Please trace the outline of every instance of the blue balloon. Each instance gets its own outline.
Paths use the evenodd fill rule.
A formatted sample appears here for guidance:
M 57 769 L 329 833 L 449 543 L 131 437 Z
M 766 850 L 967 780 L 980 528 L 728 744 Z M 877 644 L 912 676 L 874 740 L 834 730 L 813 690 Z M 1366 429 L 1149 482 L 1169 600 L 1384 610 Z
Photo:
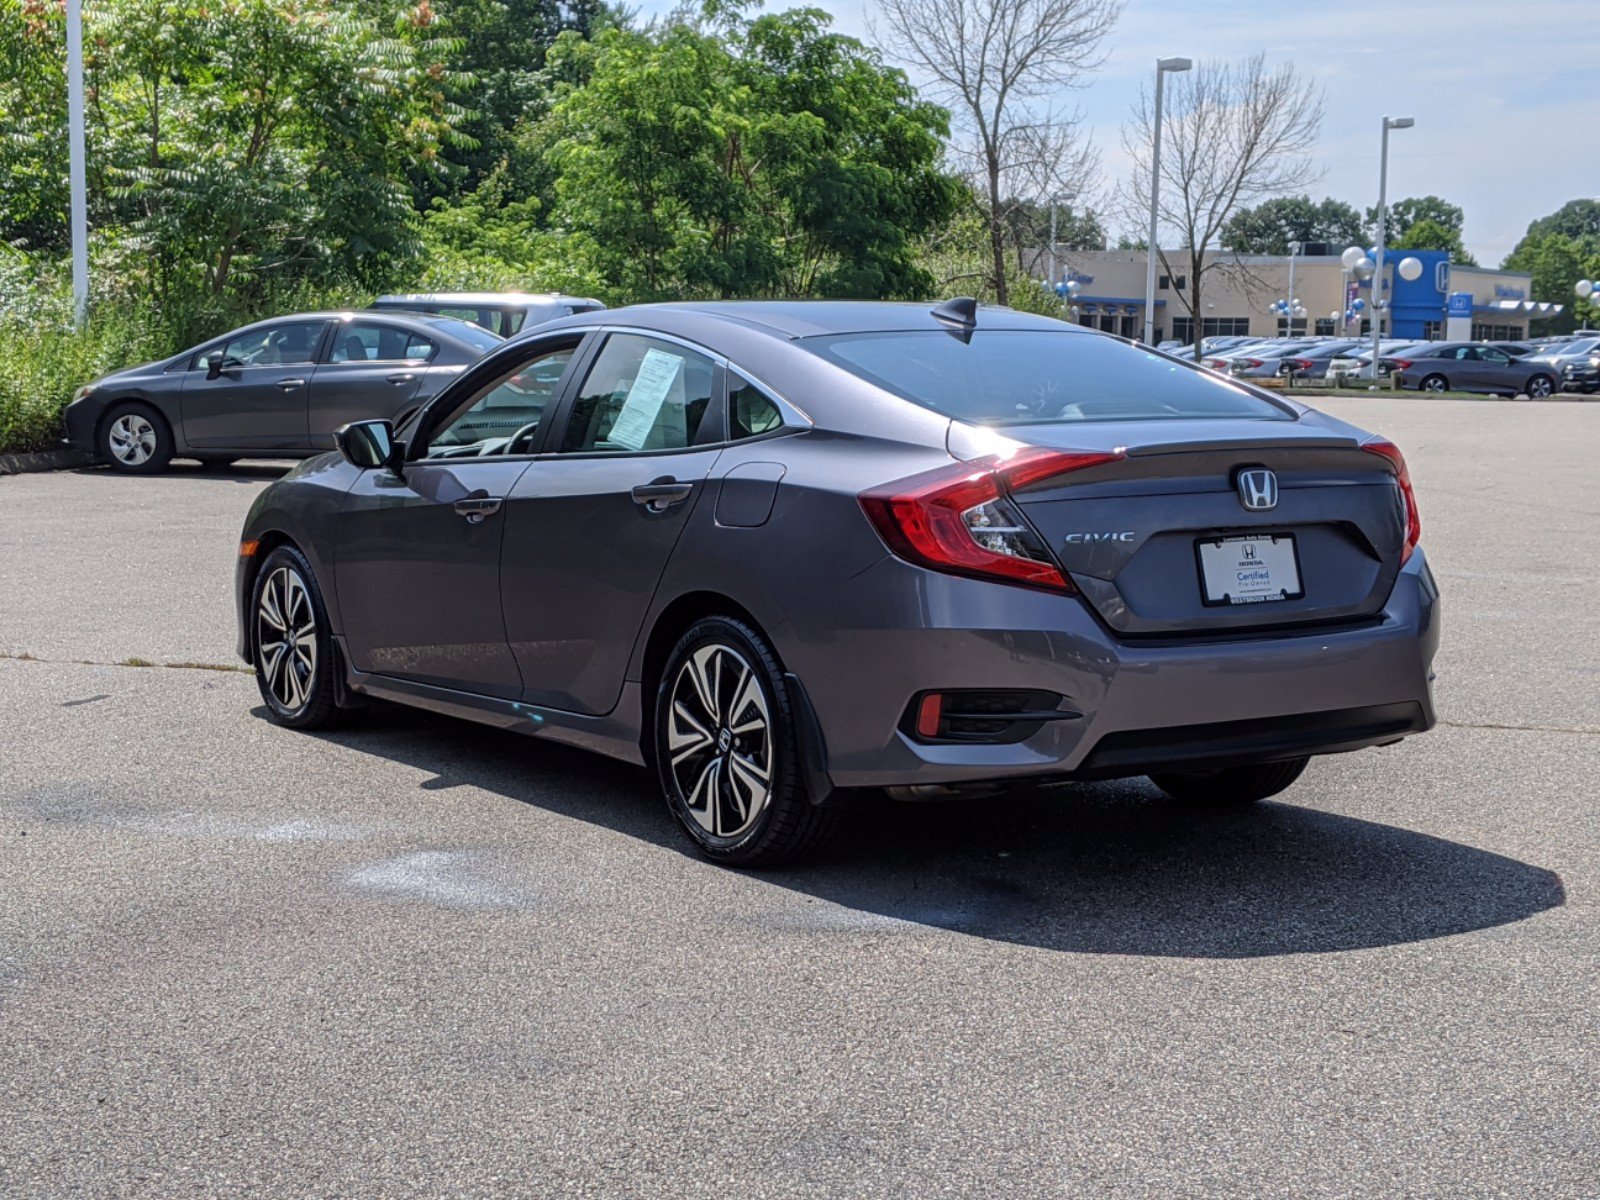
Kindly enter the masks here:
M 1365 307 L 1365 300 L 1358 298 L 1352 303 L 1352 309 L 1357 312 L 1363 311 Z

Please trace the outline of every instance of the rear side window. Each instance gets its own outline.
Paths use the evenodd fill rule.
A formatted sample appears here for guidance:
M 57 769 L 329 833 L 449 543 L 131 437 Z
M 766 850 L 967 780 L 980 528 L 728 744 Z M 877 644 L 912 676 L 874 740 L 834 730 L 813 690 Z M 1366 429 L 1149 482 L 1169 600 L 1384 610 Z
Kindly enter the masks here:
M 630 452 L 686 448 L 694 442 L 710 400 L 715 373 L 713 360 L 678 344 L 630 334 L 611 334 L 580 388 L 563 438 L 562 452 Z
M 1218 376 L 1149 350 L 1103 336 L 1065 331 L 979 331 L 968 342 L 943 331 L 868 333 L 807 338 L 798 343 L 861 378 L 914 403 L 954 419 L 981 424 L 1026 424 L 1118 420 L 1249 418 L 1292 421 L 1293 414 Z
M 763 435 L 782 427 L 781 413 L 777 403 L 758 386 L 737 373 L 730 374 L 728 398 L 728 424 L 730 441 Z
M 390 325 L 355 321 L 337 329 L 329 355 L 329 363 L 361 362 L 428 361 L 438 352 L 437 344 L 421 335 Z

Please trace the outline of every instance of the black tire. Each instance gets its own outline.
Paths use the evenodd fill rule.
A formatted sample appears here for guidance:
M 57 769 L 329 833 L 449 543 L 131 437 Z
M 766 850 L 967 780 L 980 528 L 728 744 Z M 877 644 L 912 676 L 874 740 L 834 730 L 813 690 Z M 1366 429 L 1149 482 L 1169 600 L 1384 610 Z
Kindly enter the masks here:
M 249 620 L 251 657 L 269 721 L 286 727 L 306 730 L 330 728 L 338 724 L 344 713 L 338 706 L 335 674 L 341 667 L 321 595 L 309 563 L 297 548 L 286 545 L 274 549 L 260 567 L 252 590 Z M 272 640 L 280 630 L 287 634 L 299 633 L 298 639 Z M 274 655 L 274 645 L 286 647 Z M 308 615 L 312 628 L 306 630 Z
M 1231 806 L 1251 804 L 1278 794 L 1294 783 L 1308 765 L 1309 757 L 1277 762 L 1259 763 L 1207 772 L 1192 772 L 1149 775 L 1151 781 L 1174 800 L 1211 806 Z
M 96 438 L 96 447 L 99 457 L 118 472 L 132 474 L 153 474 L 165 469 L 173 456 L 173 436 L 165 418 L 151 406 L 138 402 L 121 402 L 110 408 L 102 418 Z
M 1526 395 L 1533 399 L 1546 399 L 1557 391 L 1555 380 L 1550 375 L 1540 374 L 1531 378 L 1524 389 Z
M 667 806 L 699 851 L 716 862 L 738 866 L 767 866 L 794 859 L 816 848 L 835 828 L 837 810 L 814 805 L 806 793 L 800 763 L 794 704 L 778 661 L 762 635 L 744 621 L 716 615 L 699 620 L 683 634 L 668 657 L 656 691 L 653 718 L 654 759 Z M 766 794 L 757 794 L 765 771 Z
M 1445 376 L 1438 374 L 1431 374 L 1422 379 L 1419 385 L 1420 390 L 1432 392 L 1444 392 L 1449 390 L 1448 382 Z

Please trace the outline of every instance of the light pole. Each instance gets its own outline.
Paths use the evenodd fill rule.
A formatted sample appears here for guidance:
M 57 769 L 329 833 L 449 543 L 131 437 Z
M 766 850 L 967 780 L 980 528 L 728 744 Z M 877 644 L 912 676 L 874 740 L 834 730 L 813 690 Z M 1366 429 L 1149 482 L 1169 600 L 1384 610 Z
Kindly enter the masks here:
M 86 163 L 84 121 L 82 32 L 82 0 L 67 0 L 67 54 L 68 60 L 70 221 L 73 305 L 75 326 L 81 330 L 86 319 L 88 295 L 88 265 L 86 199 Z
M 1157 67 L 1154 102 L 1154 120 L 1150 193 L 1150 217 L 1147 250 L 1147 272 L 1144 313 L 1144 343 L 1154 346 L 1154 335 L 1156 276 L 1156 260 L 1158 252 L 1158 204 L 1164 76 L 1169 72 L 1185 72 L 1193 67 L 1192 59 L 1178 57 L 1157 59 Z
M 1373 316 L 1372 375 L 1375 386 L 1378 377 L 1383 312 L 1386 306 L 1383 301 L 1385 240 L 1386 234 L 1386 195 L 1389 134 L 1391 130 L 1410 128 L 1415 124 L 1413 117 L 1383 117 L 1382 124 L 1382 146 L 1380 160 L 1380 189 L 1378 206 L 1373 285 Z

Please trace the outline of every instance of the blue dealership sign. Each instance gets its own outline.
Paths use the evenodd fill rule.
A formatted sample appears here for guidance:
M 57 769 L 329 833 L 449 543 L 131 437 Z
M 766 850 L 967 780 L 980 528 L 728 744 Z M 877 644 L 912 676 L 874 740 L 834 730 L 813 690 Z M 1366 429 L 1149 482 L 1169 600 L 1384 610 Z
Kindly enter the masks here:
M 1447 303 L 1447 314 L 1451 317 L 1472 317 L 1474 309 L 1474 303 L 1472 294 L 1468 292 L 1454 292 L 1449 295 Z

